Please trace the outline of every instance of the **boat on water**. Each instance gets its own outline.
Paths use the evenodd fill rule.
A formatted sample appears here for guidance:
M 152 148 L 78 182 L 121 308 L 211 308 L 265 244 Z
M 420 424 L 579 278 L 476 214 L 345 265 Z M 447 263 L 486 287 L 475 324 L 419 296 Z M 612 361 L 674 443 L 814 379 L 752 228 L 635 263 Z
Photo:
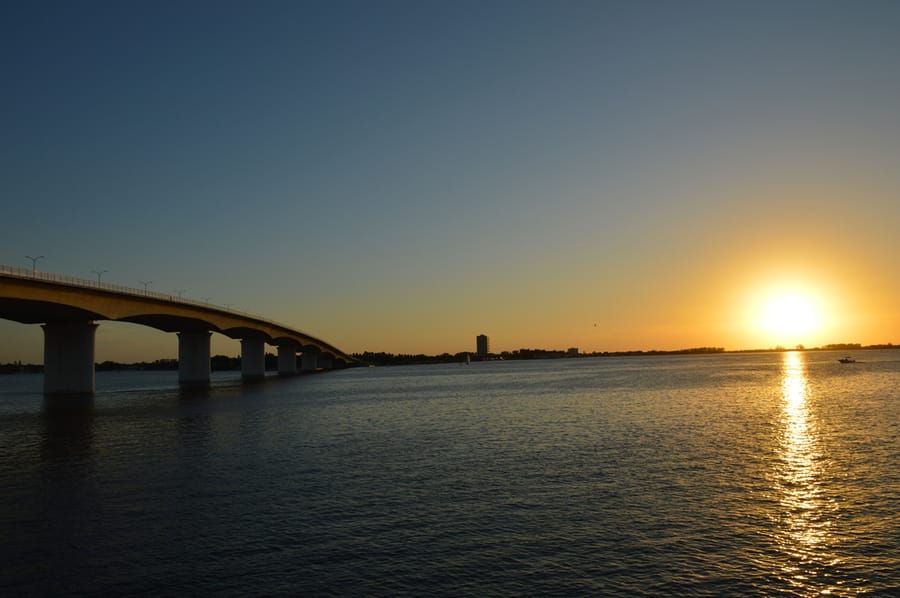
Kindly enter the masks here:
M 850 363 L 856 363 L 855 359 L 849 356 L 845 356 L 847 357 L 840 358 L 838 361 L 845 364 Z

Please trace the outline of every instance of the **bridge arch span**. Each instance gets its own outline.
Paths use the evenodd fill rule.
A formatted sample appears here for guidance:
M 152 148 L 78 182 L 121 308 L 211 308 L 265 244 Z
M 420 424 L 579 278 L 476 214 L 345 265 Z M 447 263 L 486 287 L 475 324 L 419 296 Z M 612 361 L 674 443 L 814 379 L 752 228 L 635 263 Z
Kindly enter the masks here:
M 118 286 L 0 266 L 0 317 L 28 324 L 44 324 L 45 340 L 45 392 L 93 392 L 93 337 L 97 321 L 108 320 L 134 323 L 179 335 L 179 379 L 186 383 L 209 383 L 209 334 L 215 332 L 241 340 L 244 378 L 254 378 L 264 376 L 264 344 L 278 346 L 279 373 L 296 373 L 297 352 L 302 353 L 302 370 L 341 366 L 356 364 L 354 359 L 328 343 L 296 329 L 255 316 L 211 305 Z M 73 352 L 81 353 L 77 375 L 65 374 L 68 366 L 54 368 L 54 361 L 58 367 L 68 363 Z M 90 377 L 84 370 L 88 362 L 91 368 Z M 62 372 L 53 380 L 55 369 Z M 182 367 L 181 362 L 192 364 Z M 51 374 L 46 374 L 49 365 Z

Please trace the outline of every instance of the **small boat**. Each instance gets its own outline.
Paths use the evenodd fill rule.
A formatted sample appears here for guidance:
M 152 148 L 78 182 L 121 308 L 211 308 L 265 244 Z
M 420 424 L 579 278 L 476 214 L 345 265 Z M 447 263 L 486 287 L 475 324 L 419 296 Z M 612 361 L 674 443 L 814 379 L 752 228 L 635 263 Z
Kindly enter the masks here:
M 856 363 L 855 359 L 849 356 L 841 358 L 838 361 L 845 364 L 852 363 Z

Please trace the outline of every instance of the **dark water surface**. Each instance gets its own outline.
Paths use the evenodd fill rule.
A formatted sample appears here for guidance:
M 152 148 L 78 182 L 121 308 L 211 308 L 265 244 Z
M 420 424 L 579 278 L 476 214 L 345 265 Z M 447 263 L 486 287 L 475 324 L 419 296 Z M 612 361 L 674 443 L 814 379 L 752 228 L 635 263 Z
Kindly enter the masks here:
M 232 378 L 217 378 L 209 392 L 180 393 L 173 372 L 99 373 L 97 397 L 83 404 L 44 401 L 40 375 L 0 377 L 0 592 L 4 595 L 411 595 L 740 595 L 745 596 L 900 595 L 900 351 L 859 352 L 860 363 L 843 365 L 832 352 L 588 359 L 358 369 L 245 385 Z

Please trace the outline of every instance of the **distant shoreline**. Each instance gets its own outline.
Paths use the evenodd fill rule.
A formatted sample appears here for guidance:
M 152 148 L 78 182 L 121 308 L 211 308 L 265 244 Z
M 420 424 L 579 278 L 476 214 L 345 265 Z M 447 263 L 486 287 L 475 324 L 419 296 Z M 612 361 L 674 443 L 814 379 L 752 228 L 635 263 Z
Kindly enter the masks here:
M 712 355 L 742 353 L 773 353 L 791 351 L 817 352 L 822 351 L 859 351 L 900 349 L 900 345 L 891 343 L 870 345 L 851 343 L 841 343 L 809 348 L 798 346 L 793 348 L 777 347 L 766 349 L 743 349 L 729 350 L 719 347 L 701 347 L 673 350 L 639 350 L 574 353 L 569 350 L 520 349 L 515 351 L 489 355 L 483 359 L 471 352 L 447 353 L 437 355 L 377 353 L 371 352 L 355 353 L 351 355 L 366 365 L 420 365 L 474 361 L 505 361 L 551 359 L 571 359 L 595 357 L 617 357 L 683 355 Z M 169 371 L 178 369 L 178 361 L 174 359 L 160 359 L 150 362 L 123 363 L 108 361 L 95 364 L 95 371 Z M 0 375 L 43 373 L 43 364 L 14 363 L 0 364 Z M 211 371 L 238 371 L 241 367 L 241 357 L 230 357 L 218 355 L 211 358 Z M 270 357 L 266 370 L 275 370 L 274 356 Z
M 584 353 L 573 353 L 569 350 L 522 349 L 510 352 L 505 351 L 498 354 L 490 354 L 485 358 L 477 357 L 473 352 L 462 352 L 454 354 L 429 355 L 421 354 L 399 354 L 366 352 L 351 354 L 355 358 L 370 365 L 411 365 L 465 362 L 468 358 L 474 361 L 553 359 L 599 357 L 661 356 L 668 355 L 713 355 L 743 353 L 768 353 L 792 351 L 846 351 L 869 350 L 900 349 L 900 345 L 892 344 L 863 345 L 856 343 L 841 343 L 810 348 L 799 346 L 788 348 L 780 346 L 766 349 L 745 349 L 727 350 L 721 347 L 701 347 L 672 350 L 641 350 L 611 351 Z

